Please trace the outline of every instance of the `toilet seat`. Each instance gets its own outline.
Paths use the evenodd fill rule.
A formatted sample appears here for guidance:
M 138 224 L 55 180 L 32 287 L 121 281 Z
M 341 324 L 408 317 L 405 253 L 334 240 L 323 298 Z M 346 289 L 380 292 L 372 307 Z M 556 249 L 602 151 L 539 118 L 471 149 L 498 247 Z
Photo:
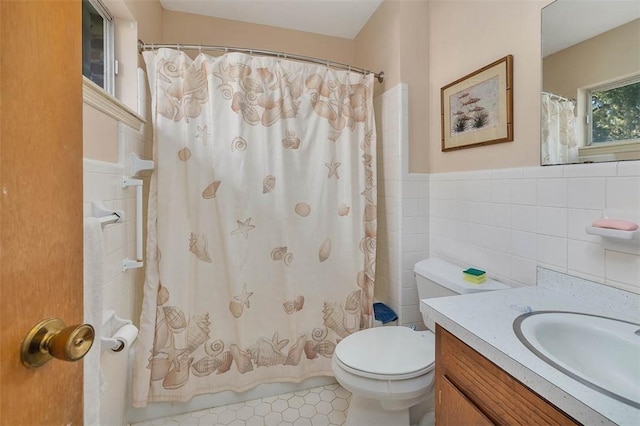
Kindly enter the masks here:
M 381 380 L 404 380 L 421 376 L 433 370 L 435 362 L 435 335 L 431 332 L 417 332 L 403 326 L 391 326 L 366 329 L 348 336 L 337 345 L 334 355 L 335 362 L 345 371 L 358 376 Z

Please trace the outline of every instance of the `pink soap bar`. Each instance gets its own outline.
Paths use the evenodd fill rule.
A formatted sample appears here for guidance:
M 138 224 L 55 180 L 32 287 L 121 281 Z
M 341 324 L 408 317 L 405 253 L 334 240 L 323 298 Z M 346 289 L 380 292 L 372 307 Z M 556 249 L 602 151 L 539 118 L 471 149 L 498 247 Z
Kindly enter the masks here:
M 605 228 L 612 229 L 628 231 L 633 231 L 638 229 L 639 225 L 635 223 L 621 219 L 598 219 L 600 220 L 595 220 L 592 224 L 593 227 Z

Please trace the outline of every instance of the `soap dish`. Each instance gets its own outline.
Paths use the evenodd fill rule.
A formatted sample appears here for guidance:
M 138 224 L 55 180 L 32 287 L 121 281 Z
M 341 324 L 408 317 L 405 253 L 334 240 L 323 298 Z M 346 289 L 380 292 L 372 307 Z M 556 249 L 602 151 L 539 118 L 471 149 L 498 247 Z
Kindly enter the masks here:
M 629 240 L 633 239 L 636 234 L 638 234 L 639 230 L 628 231 L 606 228 L 595 227 L 591 226 L 586 226 L 586 233 L 588 234 L 600 236 L 608 238 L 614 238 L 618 239 Z

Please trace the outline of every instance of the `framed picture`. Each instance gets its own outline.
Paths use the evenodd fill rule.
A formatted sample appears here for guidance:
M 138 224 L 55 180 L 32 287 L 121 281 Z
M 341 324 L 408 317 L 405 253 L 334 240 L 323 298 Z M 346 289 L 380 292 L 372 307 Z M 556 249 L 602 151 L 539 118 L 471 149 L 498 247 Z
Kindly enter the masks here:
M 509 55 L 457 80 L 441 89 L 442 135 L 442 151 L 448 151 L 504 142 L 513 141 L 513 56 Z

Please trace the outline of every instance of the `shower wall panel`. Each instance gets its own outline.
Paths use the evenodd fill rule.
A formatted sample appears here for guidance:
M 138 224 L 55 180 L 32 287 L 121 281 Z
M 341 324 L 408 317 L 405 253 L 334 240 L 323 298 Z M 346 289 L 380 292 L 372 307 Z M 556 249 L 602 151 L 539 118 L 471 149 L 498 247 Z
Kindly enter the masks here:
M 398 324 L 423 328 L 415 279 L 413 275 L 413 265 L 428 255 L 428 174 L 408 173 L 408 148 L 409 142 L 408 127 L 408 85 L 400 83 L 374 99 L 374 106 L 376 110 L 378 182 L 378 232 L 376 268 L 376 299 L 389 305 L 399 316 Z

